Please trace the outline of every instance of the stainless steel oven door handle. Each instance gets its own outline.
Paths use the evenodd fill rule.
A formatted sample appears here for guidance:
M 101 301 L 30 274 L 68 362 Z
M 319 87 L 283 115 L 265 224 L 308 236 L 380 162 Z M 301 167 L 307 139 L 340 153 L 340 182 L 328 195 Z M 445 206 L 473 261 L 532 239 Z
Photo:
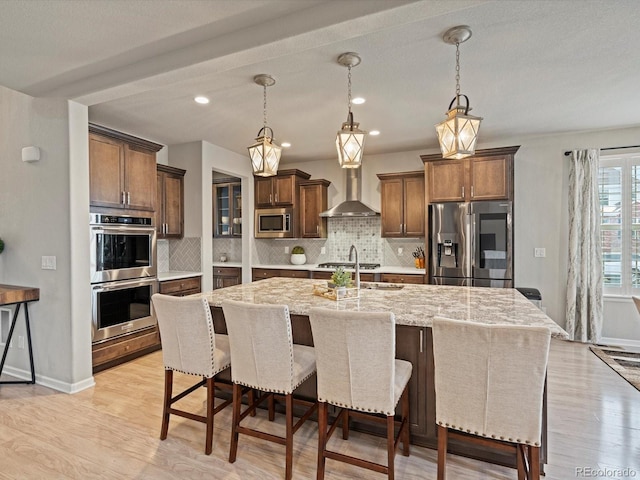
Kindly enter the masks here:
M 98 293 L 100 292 L 104 292 L 120 290 L 135 287 L 140 287 L 149 285 L 153 285 L 157 282 L 157 278 L 150 278 L 148 279 L 137 279 L 129 281 L 124 281 L 110 282 L 93 286 L 93 290 Z
M 91 232 L 97 234 L 139 234 L 148 235 L 152 233 L 155 229 L 155 227 L 127 227 L 111 226 L 107 227 L 101 226 L 91 226 Z

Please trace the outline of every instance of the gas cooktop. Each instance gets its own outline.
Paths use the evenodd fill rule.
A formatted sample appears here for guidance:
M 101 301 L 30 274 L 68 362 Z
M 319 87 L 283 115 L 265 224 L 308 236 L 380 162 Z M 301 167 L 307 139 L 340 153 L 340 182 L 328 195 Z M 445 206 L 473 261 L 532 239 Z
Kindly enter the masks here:
M 355 263 L 345 262 L 327 262 L 325 263 L 318 264 L 318 268 L 336 268 L 341 266 L 345 268 L 355 268 Z M 361 270 L 375 269 L 380 267 L 380 263 L 358 263 Z

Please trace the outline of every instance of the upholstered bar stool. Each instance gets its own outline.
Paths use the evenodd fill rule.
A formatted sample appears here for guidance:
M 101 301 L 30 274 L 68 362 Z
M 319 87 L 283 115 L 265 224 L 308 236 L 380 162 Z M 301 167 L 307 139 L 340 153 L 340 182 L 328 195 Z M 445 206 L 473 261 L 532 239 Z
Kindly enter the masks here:
M 344 462 L 385 474 L 392 480 L 395 473 L 394 462 L 395 454 L 401 439 L 403 444 L 403 455 L 409 456 L 409 410 L 408 383 L 412 370 L 412 363 L 395 358 L 395 320 L 392 312 L 377 312 L 338 311 L 334 309 L 314 308 L 309 313 L 317 364 L 317 386 L 319 406 L 319 433 L 317 479 L 324 479 L 325 462 L 327 458 Z M 329 450 L 327 444 L 338 424 L 342 423 L 343 438 L 348 440 L 350 415 L 385 423 L 387 432 L 387 466 Z M 340 407 L 341 411 L 332 424 L 328 426 L 328 404 Z M 401 398 L 401 421 L 395 421 L 395 408 Z M 395 426 L 399 426 L 397 438 L 395 434 Z
M 515 454 L 517 461 L 518 479 L 538 480 L 540 476 L 540 456 L 543 398 L 550 340 L 550 330 L 545 327 L 506 325 L 489 325 L 439 318 L 434 318 L 433 323 L 433 346 L 435 373 L 436 417 L 438 440 L 438 480 L 444 480 L 448 438 L 462 437 L 481 445 L 488 445 Z
M 215 388 L 220 387 L 220 383 L 215 381 L 215 375 L 231 366 L 228 335 L 215 334 L 211 312 L 207 300 L 203 298 L 176 297 L 154 293 L 152 300 L 160 331 L 165 372 L 164 401 L 160 440 L 165 440 L 168 433 L 170 415 L 173 414 L 206 424 L 206 437 L 205 452 L 208 456 L 212 450 L 214 415 L 230 404 L 231 400 L 225 401 L 215 408 L 214 400 Z M 207 389 L 206 416 L 199 415 L 172 407 L 173 404 L 203 386 Z M 199 382 L 177 395 L 172 397 L 174 371 L 203 378 Z
M 295 401 L 308 407 L 306 411 L 294 426 L 293 421 L 293 391 L 316 372 L 315 352 L 313 347 L 293 344 L 292 331 L 288 307 L 284 305 L 267 305 L 253 304 L 228 300 L 222 303 L 231 349 L 233 392 L 233 419 L 229 461 L 232 463 L 236 461 L 239 433 L 286 445 L 285 479 L 292 479 L 293 455 L 293 435 L 300 427 L 317 409 L 317 402 Z M 246 427 L 241 425 L 241 421 L 248 415 L 254 412 L 257 406 L 265 400 L 269 401 L 269 421 L 274 419 L 274 393 L 285 398 L 286 431 L 285 438 Z M 241 399 L 242 385 L 264 392 L 242 412 Z

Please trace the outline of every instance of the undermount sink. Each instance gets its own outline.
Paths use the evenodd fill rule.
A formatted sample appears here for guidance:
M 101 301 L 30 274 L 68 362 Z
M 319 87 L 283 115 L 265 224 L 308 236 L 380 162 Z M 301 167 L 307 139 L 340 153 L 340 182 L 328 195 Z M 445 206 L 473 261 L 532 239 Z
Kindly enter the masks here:
M 362 290 L 363 289 L 389 290 L 399 290 L 405 287 L 401 284 L 385 283 L 365 282 L 361 282 L 360 286 Z

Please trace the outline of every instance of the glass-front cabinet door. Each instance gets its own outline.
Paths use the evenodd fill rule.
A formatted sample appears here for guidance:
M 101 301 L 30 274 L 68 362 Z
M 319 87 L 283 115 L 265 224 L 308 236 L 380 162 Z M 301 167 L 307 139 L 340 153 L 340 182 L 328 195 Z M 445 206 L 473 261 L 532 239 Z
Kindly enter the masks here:
M 213 231 L 215 237 L 240 237 L 242 234 L 242 212 L 241 208 L 242 204 L 241 189 L 240 183 L 224 183 L 213 185 Z

